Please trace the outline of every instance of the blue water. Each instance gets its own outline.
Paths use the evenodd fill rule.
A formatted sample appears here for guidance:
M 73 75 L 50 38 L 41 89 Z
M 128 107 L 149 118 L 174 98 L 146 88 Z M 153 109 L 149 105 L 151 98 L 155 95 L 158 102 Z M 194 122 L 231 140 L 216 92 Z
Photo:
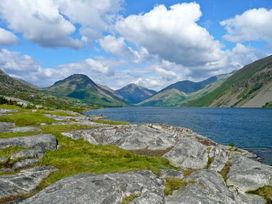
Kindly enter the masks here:
M 189 128 L 202 135 L 206 136 L 219 143 L 224 144 L 233 144 L 239 147 L 248 149 L 256 153 L 260 156 L 264 158 L 264 162 L 267 163 L 272 164 L 272 109 L 256 109 L 224 108 L 173 108 L 151 107 L 126 107 L 124 108 L 117 108 L 101 109 L 92 111 L 86 114 L 102 115 L 101 114 L 112 120 L 116 120 L 127 121 L 133 123 L 160 123 Z

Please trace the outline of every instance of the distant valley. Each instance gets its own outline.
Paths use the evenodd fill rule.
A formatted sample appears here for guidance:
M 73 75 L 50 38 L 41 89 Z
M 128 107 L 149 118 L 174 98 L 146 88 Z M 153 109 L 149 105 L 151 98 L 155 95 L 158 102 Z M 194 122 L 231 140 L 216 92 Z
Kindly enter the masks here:
M 130 84 L 118 90 L 113 90 L 105 86 L 97 84 L 85 75 L 79 74 L 75 74 L 57 82 L 45 89 L 41 89 L 21 80 L 15 79 L 0 71 L 0 95 L 13 96 L 27 100 L 44 104 L 48 103 L 56 107 L 60 104 L 71 106 L 79 106 L 108 107 L 119 107 L 132 105 L 135 106 L 151 106 L 174 107 L 272 107 L 272 55 L 252 63 L 233 73 L 214 76 L 199 82 L 194 82 L 187 80 L 177 82 L 168 86 L 157 92 L 134 84 Z

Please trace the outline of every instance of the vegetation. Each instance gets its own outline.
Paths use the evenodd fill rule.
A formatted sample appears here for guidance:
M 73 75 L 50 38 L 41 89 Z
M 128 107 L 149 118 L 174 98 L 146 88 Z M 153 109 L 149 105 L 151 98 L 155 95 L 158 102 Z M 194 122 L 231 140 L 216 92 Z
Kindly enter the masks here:
M 124 198 L 123 199 L 121 203 L 122 204 L 128 204 L 141 195 L 138 194 L 140 193 L 134 193 Z
M 5 158 L 12 154 L 20 151 L 24 149 L 25 148 L 19 147 L 7 147 L 9 148 L 1 149 L 0 150 L 0 157 L 4 157 Z
M 265 186 L 255 191 L 251 191 L 247 193 L 250 193 L 255 194 L 260 196 L 266 199 L 267 203 L 268 204 L 272 204 L 272 186 Z
M 272 108 L 272 102 L 267 102 L 269 103 L 266 103 L 264 107 L 267 108 Z
M 185 179 L 181 179 L 170 177 L 166 178 L 166 179 L 164 191 L 164 193 L 166 196 L 171 195 L 174 191 L 186 186 L 190 183 L 192 183 L 184 180 Z
M 222 176 L 225 181 L 227 180 L 227 176 L 229 172 L 230 168 L 232 165 L 232 163 L 228 161 L 220 172 L 219 172 Z
M 102 119 L 104 120 L 100 119 L 99 120 L 95 120 L 96 123 L 106 124 L 113 125 L 126 125 L 130 123 L 123 121 L 116 121 L 106 120 Z

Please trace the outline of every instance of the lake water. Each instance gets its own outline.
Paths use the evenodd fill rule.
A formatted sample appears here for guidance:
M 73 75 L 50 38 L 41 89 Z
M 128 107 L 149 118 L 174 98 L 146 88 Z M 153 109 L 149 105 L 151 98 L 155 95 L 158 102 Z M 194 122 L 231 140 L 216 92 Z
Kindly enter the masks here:
M 173 108 L 151 107 L 127 107 L 123 108 L 112 108 L 95 110 L 86 114 L 102 115 L 101 114 L 112 120 L 127 121 L 133 123 L 160 123 L 189 128 L 202 135 L 206 136 L 219 143 L 228 145 L 229 144 L 233 144 L 236 146 L 247 149 L 254 152 L 258 155 L 263 158 L 265 163 L 272 165 L 272 109 L 252 109 L 230 108 Z

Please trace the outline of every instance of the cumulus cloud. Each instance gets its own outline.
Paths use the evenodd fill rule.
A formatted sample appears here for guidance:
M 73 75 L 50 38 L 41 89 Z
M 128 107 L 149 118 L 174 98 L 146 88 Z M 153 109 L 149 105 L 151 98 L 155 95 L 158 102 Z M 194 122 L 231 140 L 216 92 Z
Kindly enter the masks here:
M 18 39 L 17 39 L 16 35 L 11 32 L 0 27 L 0 45 L 9 45 L 16 44 L 18 43 Z
M 246 11 L 240 15 L 238 15 L 233 18 L 228 19 L 221 22 L 221 25 L 226 29 L 227 33 L 224 37 L 228 40 L 234 42 L 258 41 L 264 41 L 270 43 L 272 46 L 272 26 L 270 26 L 272 21 L 272 9 L 270 10 L 264 8 L 261 8 L 257 9 L 251 9 Z
M 135 43 L 147 49 L 150 54 L 157 55 L 163 59 L 177 63 L 186 66 L 193 66 L 204 65 L 208 63 L 215 63 L 220 60 L 223 54 L 220 43 L 213 38 L 206 29 L 198 25 L 197 22 L 202 15 L 199 4 L 195 3 L 183 3 L 171 6 L 169 9 L 162 5 L 157 6 L 147 13 L 138 15 L 131 15 L 117 22 L 116 27 L 120 34 L 125 37 L 129 41 Z
M 92 0 L 88 1 L 82 0 L 75 1 L 69 0 L 12 0 L 14 1 L 6 0 L 0 0 L 0 15 L 7 23 L 9 28 L 23 34 L 25 38 L 34 42 L 44 47 L 63 47 L 78 48 L 82 47 L 84 42 L 89 41 L 100 35 L 100 34 L 108 29 L 109 25 L 113 18 L 120 9 L 121 0 L 106 0 L 96 1 Z M 71 36 L 77 32 L 76 24 L 80 25 L 80 31 L 81 36 L 77 38 Z M 16 12 L 14 12 L 14 5 L 16 5 Z

